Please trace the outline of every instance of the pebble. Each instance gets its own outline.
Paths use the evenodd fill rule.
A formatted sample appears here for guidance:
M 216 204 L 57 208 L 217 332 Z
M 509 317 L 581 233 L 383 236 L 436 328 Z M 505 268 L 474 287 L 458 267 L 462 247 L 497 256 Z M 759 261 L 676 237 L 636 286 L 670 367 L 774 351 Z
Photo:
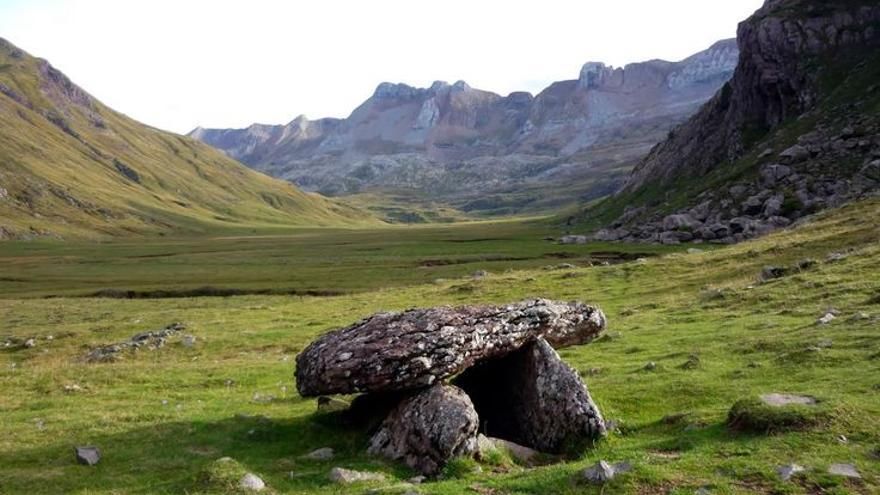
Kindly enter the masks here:
M 777 467 L 777 472 L 780 478 L 784 481 L 788 481 L 795 475 L 804 471 L 805 471 L 805 468 L 797 464 L 792 464 L 788 465 Z
M 79 464 L 91 466 L 98 464 L 101 458 L 101 452 L 97 447 L 91 446 L 83 446 L 81 447 L 75 447 L 75 451 L 76 459 Z

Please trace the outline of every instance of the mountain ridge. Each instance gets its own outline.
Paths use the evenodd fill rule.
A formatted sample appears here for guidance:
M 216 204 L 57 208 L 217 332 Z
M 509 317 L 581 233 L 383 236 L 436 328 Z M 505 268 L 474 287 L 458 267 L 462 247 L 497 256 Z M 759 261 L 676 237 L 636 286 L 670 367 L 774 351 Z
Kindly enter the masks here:
M 51 237 L 203 232 L 207 230 L 259 226 L 350 224 L 370 220 L 367 215 L 253 171 L 198 141 L 149 127 L 105 106 L 44 59 L 35 58 L 6 40 L 0 39 L 0 239 L 24 239 Z
M 790 225 L 819 210 L 876 193 L 880 185 L 880 95 L 876 81 L 880 76 L 880 6 L 866 0 L 836 0 L 819 4 L 802 0 L 768 0 L 754 15 L 739 25 L 738 34 L 741 56 L 733 78 L 687 122 L 676 128 L 637 165 L 617 195 L 580 215 L 586 225 L 608 227 L 596 233 L 598 239 L 672 243 L 689 241 L 736 242 Z
M 420 191 L 443 200 L 455 199 L 462 208 L 501 191 L 537 187 L 544 184 L 585 184 L 569 201 L 595 186 L 599 193 L 613 188 L 623 168 L 658 142 L 673 123 L 683 121 L 731 75 L 738 55 L 733 40 L 722 40 L 706 50 L 678 62 L 649 61 L 616 68 L 599 63 L 585 63 L 576 79 L 555 82 L 536 95 L 519 91 L 504 96 L 470 87 L 464 80 L 450 84 L 440 80 L 423 89 L 401 83 L 379 83 L 372 95 L 343 119 L 330 118 L 311 120 L 301 116 L 284 125 L 255 124 L 244 129 L 195 129 L 188 135 L 214 146 L 254 168 L 327 195 L 344 195 L 388 187 Z

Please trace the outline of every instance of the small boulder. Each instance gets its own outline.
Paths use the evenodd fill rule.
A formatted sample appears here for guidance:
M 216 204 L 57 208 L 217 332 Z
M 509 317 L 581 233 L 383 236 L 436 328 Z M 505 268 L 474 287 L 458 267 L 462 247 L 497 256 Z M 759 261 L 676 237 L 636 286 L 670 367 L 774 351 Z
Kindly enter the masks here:
M 779 476 L 782 481 L 788 481 L 797 474 L 805 471 L 805 468 L 797 464 L 791 464 L 787 465 L 781 466 L 776 469 Z
M 817 320 L 817 324 L 822 325 L 827 325 L 831 323 L 832 321 L 836 319 L 836 318 L 835 314 L 831 312 L 828 312 L 822 316 Z
M 251 491 L 258 492 L 264 490 L 266 487 L 265 482 L 258 476 L 252 473 L 246 473 L 239 482 L 239 487 L 246 491 Z
M 361 482 L 370 482 L 372 481 L 381 482 L 386 480 L 386 476 L 381 473 L 351 470 L 339 467 L 334 467 L 329 474 L 329 479 L 333 482 L 340 484 L 349 484 Z
M 627 462 L 623 462 L 612 464 L 604 460 L 600 460 L 597 464 L 582 471 L 580 478 L 585 482 L 596 485 L 602 485 L 613 479 L 620 474 L 630 471 L 633 467 Z
M 784 267 L 776 266 L 765 266 L 762 270 L 760 277 L 760 281 L 767 281 L 784 277 L 788 273 L 788 269 Z
M 831 464 L 828 469 L 828 473 L 832 475 L 845 477 L 853 479 L 859 479 L 863 478 L 855 466 L 851 464 L 846 464 L 840 463 L 838 464 Z
M 76 459 L 79 464 L 91 466 L 97 465 L 101 459 L 101 452 L 97 447 L 91 446 L 76 446 L 75 451 Z
M 801 145 L 795 145 L 781 152 L 779 156 L 785 163 L 793 164 L 802 162 L 806 160 L 810 157 L 810 153 L 808 149 Z

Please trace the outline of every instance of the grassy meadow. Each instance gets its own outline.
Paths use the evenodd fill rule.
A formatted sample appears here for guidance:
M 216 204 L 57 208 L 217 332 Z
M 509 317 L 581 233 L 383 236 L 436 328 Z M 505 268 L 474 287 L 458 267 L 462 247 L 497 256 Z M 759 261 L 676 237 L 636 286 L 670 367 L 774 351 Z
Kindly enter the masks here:
M 317 414 L 315 400 L 298 398 L 293 380 L 294 355 L 318 334 L 379 311 L 445 304 L 500 303 L 535 297 L 582 300 L 600 305 L 609 318 L 608 336 L 590 344 L 561 350 L 561 357 L 582 373 L 606 419 L 614 420 L 618 427 L 597 446 L 561 463 L 527 469 L 501 458 L 480 467 L 457 461 L 441 478 L 415 487 L 423 494 L 630 494 L 691 494 L 702 488 L 713 494 L 869 494 L 880 490 L 880 201 L 874 199 L 820 215 L 803 226 L 740 245 L 687 253 L 680 248 L 610 245 L 561 246 L 541 239 L 552 234 L 544 224 L 516 222 L 360 230 L 304 231 L 290 235 L 104 243 L 0 243 L 0 339 L 35 339 L 35 347 L 0 349 L 0 493 L 220 493 L 199 476 L 216 459 L 228 455 L 262 477 L 274 493 L 404 493 L 402 482 L 415 474 L 403 466 L 365 455 L 367 435 L 335 423 L 332 416 Z M 724 423 L 734 402 L 769 392 L 799 393 L 817 397 L 829 415 L 802 431 L 732 432 Z M 126 340 L 137 332 L 160 328 L 179 320 L 197 340 L 193 347 L 182 346 L 174 336 L 163 349 L 138 351 L 115 363 L 86 363 L 82 356 L 93 346 Z M 133 299 L 82 297 L 104 289 L 143 291 L 192 289 L 205 286 L 243 289 L 253 294 L 230 297 L 177 297 Z M 600 488 L 575 483 L 576 473 L 600 459 L 631 462 L 635 469 Z M 341 486 L 326 477 L 333 466 L 381 471 L 390 481 Z M 807 257 L 818 261 L 814 266 L 768 283 L 756 282 L 764 265 L 790 266 Z M 77 465 L 73 445 L 100 446 L 105 457 L 95 468 Z M 831 463 L 854 463 L 864 479 L 855 481 L 825 474 Z M 321 447 L 334 447 L 337 458 L 324 462 L 304 460 L 300 456 Z M 775 468 L 795 462 L 808 470 L 787 482 L 780 481 Z M 587 266 L 623 252 L 645 259 L 607 265 Z M 839 316 L 827 326 L 815 322 L 832 307 Z M 579 268 L 544 269 L 567 262 Z M 488 270 L 488 277 L 470 277 L 475 270 Z M 305 290 L 339 295 L 307 296 Z

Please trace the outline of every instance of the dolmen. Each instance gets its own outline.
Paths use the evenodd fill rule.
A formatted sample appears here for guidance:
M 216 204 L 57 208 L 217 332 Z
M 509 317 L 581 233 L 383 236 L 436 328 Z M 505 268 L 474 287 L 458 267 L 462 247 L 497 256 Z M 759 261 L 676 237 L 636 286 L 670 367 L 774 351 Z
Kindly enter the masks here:
M 399 461 L 428 476 L 436 475 L 454 457 L 478 455 L 478 436 L 496 437 L 546 453 L 559 454 L 575 446 L 588 445 L 606 433 L 604 421 L 579 374 L 561 360 L 555 349 L 588 343 L 601 334 L 607 323 L 601 309 L 578 302 L 562 302 L 538 299 L 500 306 L 487 305 L 414 309 L 398 313 L 378 313 L 345 328 L 334 330 L 318 338 L 297 356 L 295 374 L 297 390 L 304 398 L 340 394 L 361 394 L 352 404 L 350 412 L 355 415 L 379 412 L 381 417 L 373 429 L 368 452 Z

